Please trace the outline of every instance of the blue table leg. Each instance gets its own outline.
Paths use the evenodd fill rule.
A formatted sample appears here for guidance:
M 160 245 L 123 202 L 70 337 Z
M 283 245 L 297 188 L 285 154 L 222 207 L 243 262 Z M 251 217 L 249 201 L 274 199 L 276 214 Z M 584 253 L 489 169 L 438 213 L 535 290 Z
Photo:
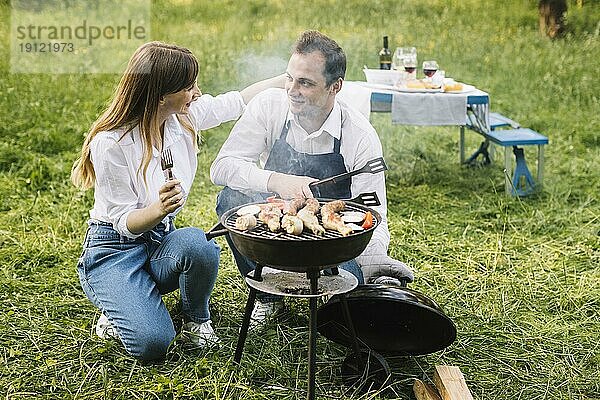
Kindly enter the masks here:
M 535 182 L 528 168 L 526 163 L 523 149 L 515 146 L 512 148 L 516 159 L 516 165 L 512 180 L 512 195 L 524 196 L 532 193 L 535 189 Z
M 490 165 L 491 161 L 490 155 L 488 150 L 489 146 L 489 140 L 486 139 L 485 141 L 481 143 L 479 147 L 464 163 L 470 166 L 475 166 L 477 162 L 477 158 L 481 155 L 482 159 L 481 165 Z

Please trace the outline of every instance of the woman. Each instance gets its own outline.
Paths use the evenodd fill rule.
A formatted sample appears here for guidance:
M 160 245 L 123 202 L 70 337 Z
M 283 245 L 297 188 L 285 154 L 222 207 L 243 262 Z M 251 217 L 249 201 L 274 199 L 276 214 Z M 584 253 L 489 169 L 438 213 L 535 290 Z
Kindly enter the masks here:
M 216 279 L 219 260 L 219 247 L 212 241 L 207 241 L 203 231 L 196 228 L 175 229 L 173 219 L 184 205 L 196 172 L 197 132 L 239 117 L 248 101 L 263 88 L 283 85 L 283 76 L 259 82 L 239 92 L 230 92 L 215 97 L 202 95 L 196 83 L 199 63 L 188 49 L 158 42 L 152 42 L 143 45 L 134 53 L 107 109 L 93 125 L 84 142 L 80 158 L 75 162 L 72 173 L 73 184 L 83 188 L 94 188 L 95 201 L 78 266 L 80 282 L 86 295 L 102 312 L 95 330 L 100 337 L 119 337 L 129 354 L 144 360 L 162 359 L 176 334 L 172 320 L 160 296 L 180 288 L 184 322 L 181 338 L 203 348 L 218 341 L 210 322 L 209 298 Z M 173 161 L 172 171 L 175 179 L 166 179 L 161 167 L 161 153 L 169 150 Z

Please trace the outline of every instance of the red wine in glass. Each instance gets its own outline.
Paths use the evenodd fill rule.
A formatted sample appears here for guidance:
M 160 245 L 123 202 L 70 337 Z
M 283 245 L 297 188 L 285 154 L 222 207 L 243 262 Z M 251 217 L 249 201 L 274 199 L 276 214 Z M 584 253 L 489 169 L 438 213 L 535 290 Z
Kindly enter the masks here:
M 429 61 L 424 61 L 423 64 L 423 71 L 424 75 L 428 78 L 431 78 L 437 71 L 439 67 L 438 66 L 437 62 L 433 60 Z
M 411 73 L 415 72 L 416 68 L 417 67 L 412 66 L 412 67 L 410 66 L 406 66 L 404 67 L 406 72 Z

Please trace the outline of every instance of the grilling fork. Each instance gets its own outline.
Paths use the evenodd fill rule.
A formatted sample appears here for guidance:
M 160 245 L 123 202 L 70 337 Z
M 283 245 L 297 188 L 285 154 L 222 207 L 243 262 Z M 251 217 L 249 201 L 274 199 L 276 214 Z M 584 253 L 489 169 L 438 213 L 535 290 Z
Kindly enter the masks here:
M 175 179 L 172 171 L 173 165 L 173 160 L 172 156 L 171 151 L 170 149 L 166 149 L 162 151 L 161 156 L 161 166 L 164 174 L 167 181 Z

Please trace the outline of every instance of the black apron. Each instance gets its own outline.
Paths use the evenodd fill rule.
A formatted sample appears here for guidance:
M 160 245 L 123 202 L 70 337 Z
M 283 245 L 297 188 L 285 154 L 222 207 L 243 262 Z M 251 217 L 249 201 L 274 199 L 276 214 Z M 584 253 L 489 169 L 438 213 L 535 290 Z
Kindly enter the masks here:
M 340 139 L 334 138 L 333 152 L 322 154 L 310 154 L 297 152 L 287 143 L 286 139 L 289 129 L 289 125 L 291 121 L 286 121 L 279 137 L 275 142 L 263 169 L 281 173 L 300 176 L 307 176 L 319 179 L 324 179 L 347 172 L 344 162 L 344 158 L 340 153 L 340 145 L 342 134 L 342 129 L 343 121 L 341 118 L 340 133 Z M 336 184 L 331 184 L 313 188 L 313 196 L 320 198 L 347 199 L 351 198 L 351 178 Z

